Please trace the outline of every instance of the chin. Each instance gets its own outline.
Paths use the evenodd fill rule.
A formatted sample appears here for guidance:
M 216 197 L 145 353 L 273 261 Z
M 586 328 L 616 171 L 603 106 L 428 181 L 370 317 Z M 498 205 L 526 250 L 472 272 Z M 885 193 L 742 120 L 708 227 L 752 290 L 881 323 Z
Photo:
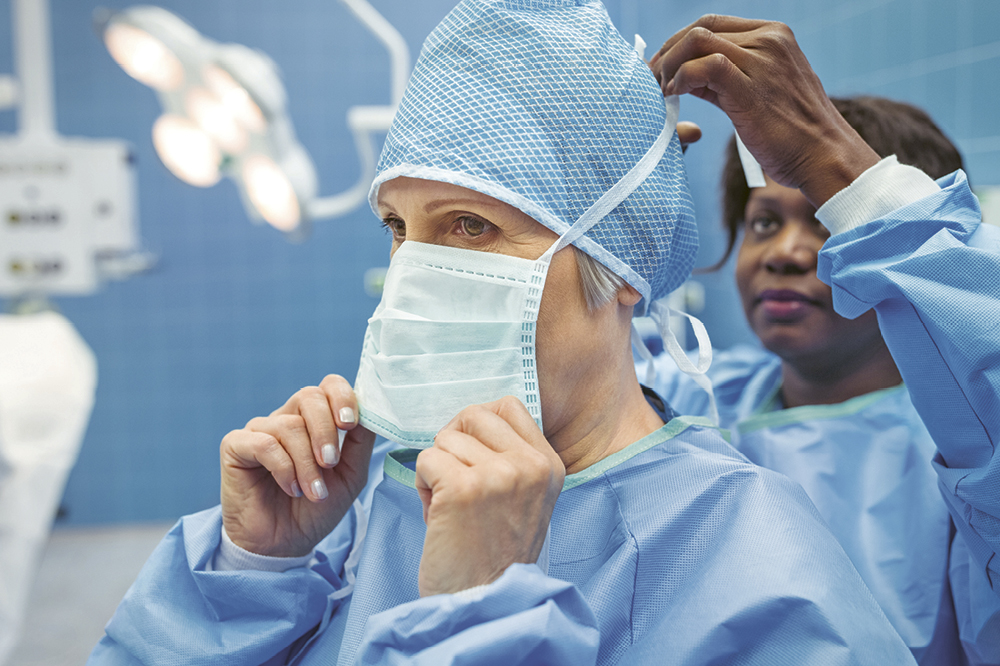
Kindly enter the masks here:
M 763 330 L 757 328 L 754 332 L 760 340 L 764 348 L 785 360 L 807 354 L 815 354 L 822 353 L 824 349 L 822 337 L 802 326 L 770 324 Z

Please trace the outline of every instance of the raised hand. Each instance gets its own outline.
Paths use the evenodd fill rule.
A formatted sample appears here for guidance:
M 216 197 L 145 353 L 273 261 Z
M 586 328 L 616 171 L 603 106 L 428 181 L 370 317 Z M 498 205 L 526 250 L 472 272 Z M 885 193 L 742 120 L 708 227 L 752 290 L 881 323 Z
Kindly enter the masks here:
M 434 446 L 420 453 L 416 465 L 416 483 L 423 505 L 424 518 L 427 528 L 419 576 L 420 596 L 454 592 L 493 582 L 510 564 L 536 562 L 543 544 L 551 515 L 565 476 L 565 467 L 523 405 L 512 396 L 494 402 L 466 408 L 437 435 Z
M 252 419 L 243 429 L 232 431 L 224 437 L 220 449 L 222 476 L 221 500 L 223 521 L 227 534 L 236 545 L 257 554 L 287 557 L 305 555 L 342 519 L 366 483 L 369 463 L 375 436 L 357 424 L 358 408 L 353 389 L 343 377 L 329 374 L 318 387 L 303 388 L 269 416 Z M 346 431 L 342 447 L 339 442 L 338 429 Z
M 707 15 L 673 35 L 652 59 L 650 65 L 665 94 L 692 94 L 716 105 L 729 116 L 741 138 L 767 174 L 779 184 L 800 189 L 817 208 L 879 160 L 878 156 L 845 121 L 830 101 L 820 81 L 797 43 L 791 30 L 783 23 L 726 16 Z

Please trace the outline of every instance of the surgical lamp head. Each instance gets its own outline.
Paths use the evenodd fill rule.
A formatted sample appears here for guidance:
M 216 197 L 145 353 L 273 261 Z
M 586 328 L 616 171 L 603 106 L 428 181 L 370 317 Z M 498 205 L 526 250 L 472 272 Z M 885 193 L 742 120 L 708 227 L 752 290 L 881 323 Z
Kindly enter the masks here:
M 119 12 L 100 10 L 95 14 L 95 25 L 111 55 L 128 75 L 156 90 L 164 112 L 153 125 L 153 145 L 166 167 L 183 182 L 200 187 L 210 187 L 227 175 L 236 182 L 249 215 L 256 220 L 262 219 L 285 233 L 300 235 L 307 218 L 307 203 L 316 197 L 317 184 L 315 170 L 309 156 L 297 140 L 286 110 L 286 94 L 275 65 L 265 54 L 238 44 L 219 44 L 207 38 L 177 16 L 156 6 L 134 6 Z

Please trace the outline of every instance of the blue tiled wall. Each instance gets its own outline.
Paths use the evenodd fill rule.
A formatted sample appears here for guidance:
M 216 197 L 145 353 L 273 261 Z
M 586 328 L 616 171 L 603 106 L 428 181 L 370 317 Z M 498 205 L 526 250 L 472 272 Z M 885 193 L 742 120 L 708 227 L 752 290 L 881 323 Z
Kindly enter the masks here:
M 249 224 L 231 182 L 203 190 L 181 184 L 156 160 L 149 133 L 159 109 L 153 93 L 118 70 L 89 26 L 95 1 L 51 0 L 59 132 L 66 135 L 125 138 L 134 144 L 139 166 L 140 221 L 145 246 L 161 258 L 154 272 L 108 286 L 97 296 L 57 301 L 98 355 L 100 374 L 97 402 L 84 445 L 64 496 L 68 522 L 79 524 L 164 519 L 211 506 L 218 498 L 218 442 L 226 432 L 280 405 L 291 393 L 333 371 L 353 378 L 366 318 L 377 303 L 360 288 L 363 269 L 387 264 L 388 240 L 365 208 L 340 219 L 318 223 L 312 236 L 302 244 L 289 244 L 275 231 Z M 621 0 L 608 3 L 609 12 L 629 41 L 638 27 L 652 49 L 676 30 L 708 11 L 782 20 L 790 24 L 831 94 L 877 93 L 925 106 L 964 151 L 975 184 L 1000 184 L 1000 129 L 997 122 L 1000 4 L 992 0 L 891 0 L 810 2 L 749 0 L 716 2 Z M 296 131 L 316 162 L 323 194 L 333 194 L 349 187 L 357 176 L 357 157 L 343 117 L 349 105 L 385 103 L 388 97 L 388 59 L 383 47 L 335 0 L 169 0 L 162 3 L 213 39 L 243 43 L 266 51 L 282 68 Z M 684 102 L 681 114 L 700 123 L 707 136 L 687 153 L 702 232 L 701 265 L 711 264 L 721 253 L 717 198 L 719 160 L 729 129 L 722 113 L 693 98 Z M 735 301 L 731 270 L 701 277 L 709 300 L 703 316 L 717 345 L 724 347 L 750 338 Z M 452 6 L 453 0 L 371 0 L 409 41 L 414 58 L 424 37 Z M 11 72 L 9 0 L 0 0 L 0 72 Z M 0 110 L 0 133 L 16 129 L 15 114 Z

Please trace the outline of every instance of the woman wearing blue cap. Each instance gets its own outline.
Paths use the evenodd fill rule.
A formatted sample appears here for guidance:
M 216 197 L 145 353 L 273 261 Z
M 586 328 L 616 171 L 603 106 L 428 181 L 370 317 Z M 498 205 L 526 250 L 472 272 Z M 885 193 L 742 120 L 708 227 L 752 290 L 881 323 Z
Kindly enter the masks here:
M 678 417 L 637 384 L 629 344 L 632 315 L 679 285 L 691 269 L 696 239 L 675 124 L 676 99 L 666 103 L 646 64 L 621 40 L 598 1 L 463 1 L 427 39 L 385 145 L 370 201 L 394 239 L 383 299 L 370 320 L 355 386 L 334 375 L 222 440 L 222 507 L 182 519 L 160 545 L 111 621 L 90 663 L 278 664 L 381 663 L 613 663 L 650 653 L 671 663 L 912 663 L 912 658 L 803 492 L 786 478 L 747 463 L 706 420 Z M 368 465 L 384 457 L 383 480 L 375 486 Z M 374 432 L 385 438 L 372 457 Z
M 855 151 L 857 167 L 868 170 L 831 198 L 782 174 L 749 188 L 735 141 L 730 144 L 723 180 L 723 205 L 731 252 L 741 235 L 735 273 L 748 322 L 767 351 L 746 346 L 717 356 L 710 371 L 723 427 L 732 428 L 734 446 L 752 461 L 782 473 L 803 486 L 914 656 L 923 664 L 1000 663 L 1000 610 L 997 517 L 1000 513 L 1000 469 L 993 458 L 996 427 L 998 272 L 996 228 L 979 225 L 979 210 L 964 178 L 961 156 L 924 111 L 878 97 L 827 99 L 817 82 L 808 89 L 844 133 L 852 128 L 876 154 Z M 783 129 L 781 138 L 762 136 L 775 113 L 753 112 L 754 94 L 733 103 L 748 88 L 725 64 L 733 64 L 749 79 L 790 77 L 778 67 L 794 61 L 759 56 L 783 49 L 797 53 L 791 33 L 781 24 L 716 16 L 703 18 L 671 39 L 651 63 L 661 82 L 710 98 L 734 117 L 765 158 L 775 149 L 825 152 L 793 143 L 800 134 Z M 678 372 L 669 358 L 656 358 L 656 389 L 685 415 L 709 412 L 709 397 Z M 796 88 L 772 90 L 768 105 L 780 109 L 798 103 Z M 753 114 L 759 121 L 743 128 L 738 121 Z

